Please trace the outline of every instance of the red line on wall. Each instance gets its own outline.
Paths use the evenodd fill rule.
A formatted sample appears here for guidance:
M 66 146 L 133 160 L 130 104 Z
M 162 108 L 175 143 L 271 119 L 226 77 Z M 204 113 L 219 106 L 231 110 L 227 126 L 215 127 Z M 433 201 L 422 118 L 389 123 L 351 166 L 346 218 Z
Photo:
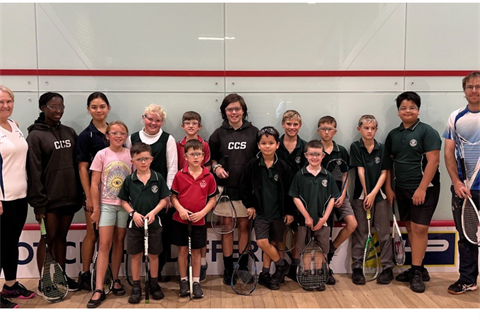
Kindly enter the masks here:
M 473 70 L 274 70 L 270 71 L 266 70 L 195 70 L 91 70 L 69 69 L 0 69 L 0 75 L 7 76 L 82 76 L 105 77 L 408 77 L 463 77 Z

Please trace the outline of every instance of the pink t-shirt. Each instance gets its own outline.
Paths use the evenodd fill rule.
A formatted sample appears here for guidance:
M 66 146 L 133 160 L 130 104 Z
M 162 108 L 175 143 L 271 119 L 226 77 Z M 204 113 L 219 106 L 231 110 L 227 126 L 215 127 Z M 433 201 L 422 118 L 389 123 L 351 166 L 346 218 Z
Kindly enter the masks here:
M 105 148 L 98 152 L 95 157 L 90 168 L 91 171 L 101 172 L 101 186 L 99 186 L 101 194 L 100 203 L 104 204 L 121 205 L 121 200 L 117 197 L 122 186 L 124 180 L 132 171 L 132 165 L 131 161 L 130 150 L 125 148 L 121 151 L 116 153 L 109 148 Z

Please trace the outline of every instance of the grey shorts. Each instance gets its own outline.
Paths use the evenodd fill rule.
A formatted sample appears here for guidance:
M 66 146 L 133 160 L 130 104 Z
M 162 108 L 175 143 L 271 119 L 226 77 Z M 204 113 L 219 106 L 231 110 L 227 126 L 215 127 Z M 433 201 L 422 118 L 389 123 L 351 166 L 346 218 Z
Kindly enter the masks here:
M 283 241 L 283 237 L 285 226 L 284 218 L 281 217 L 273 220 L 269 220 L 257 219 L 255 222 L 254 226 L 256 238 L 257 240 L 262 239 L 267 239 L 274 242 L 279 243 Z
M 127 254 L 133 255 L 138 254 L 144 252 L 144 229 L 127 228 Z M 153 229 L 148 229 L 148 253 L 154 255 L 158 255 L 163 251 L 162 238 L 162 228 L 157 228 Z
M 329 245 L 330 227 L 324 226 L 319 230 L 315 231 L 314 235 L 317 242 L 326 255 L 329 251 Z M 296 247 L 298 252 L 302 253 L 306 245 L 310 240 L 310 238 L 307 239 L 308 234 L 307 229 L 309 227 L 303 226 L 298 226 L 298 235 Z

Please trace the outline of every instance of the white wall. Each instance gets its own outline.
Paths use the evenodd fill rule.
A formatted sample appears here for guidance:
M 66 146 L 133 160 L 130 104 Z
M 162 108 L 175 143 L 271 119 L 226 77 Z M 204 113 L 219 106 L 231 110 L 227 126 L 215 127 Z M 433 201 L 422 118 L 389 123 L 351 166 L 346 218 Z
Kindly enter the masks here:
M 0 82 L 13 90 L 16 95 L 14 116 L 24 132 L 37 116 L 39 95 L 46 91 L 59 91 L 65 98 L 66 109 L 63 122 L 80 132 L 90 120 L 86 110 L 86 98 L 92 91 L 104 91 L 113 105 L 109 120 L 122 119 L 133 133 L 141 128 L 140 117 L 143 107 L 152 102 L 162 104 L 168 115 L 163 128 L 178 140 L 185 134 L 179 125 L 184 111 L 193 110 L 200 112 L 204 119 L 201 134 L 206 139 L 220 123 L 219 106 L 226 93 L 237 92 L 244 96 L 249 108 L 250 120 L 258 127 L 273 125 L 280 129 L 281 114 L 288 109 L 296 109 L 302 114 L 304 121 L 300 136 L 307 140 L 316 137 L 316 123 L 321 116 L 329 114 L 337 118 L 339 125 L 336 141 L 348 147 L 352 141 L 360 138 L 356 132 L 356 121 L 362 114 L 371 113 L 379 119 L 380 129 L 376 138 L 382 142 L 390 130 L 399 124 L 394 99 L 401 91 L 416 90 L 422 97 L 421 119 L 442 133 L 448 114 L 466 104 L 461 87 L 461 78 L 471 70 L 480 69 L 479 48 L 480 6 L 476 4 L 213 4 L 0 4 Z M 193 76 L 94 76 L 90 71 L 112 72 L 120 70 L 155 70 L 192 71 Z M 448 176 L 442 160 L 442 195 L 434 220 L 451 220 Z M 236 71 L 252 72 L 257 71 L 314 71 L 316 76 L 292 77 L 284 76 L 234 76 Z M 51 70 L 85 70 L 90 76 L 58 76 L 46 71 Z M 450 76 L 430 77 L 426 71 L 446 71 L 459 71 Z M 346 71 L 368 71 L 370 76 L 344 76 Z M 339 71 L 335 76 L 324 77 L 321 71 Z M 85 221 L 82 213 L 75 217 L 76 222 Z M 420 70 L 418 77 L 411 70 Z

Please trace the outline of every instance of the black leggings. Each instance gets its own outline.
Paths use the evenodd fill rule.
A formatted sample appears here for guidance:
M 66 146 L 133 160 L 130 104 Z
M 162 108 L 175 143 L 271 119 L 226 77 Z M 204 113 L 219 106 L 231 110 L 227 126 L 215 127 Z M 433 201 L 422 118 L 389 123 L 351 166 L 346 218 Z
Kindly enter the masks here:
M 54 257 L 56 262 L 58 262 L 65 272 L 67 239 L 67 235 L 74 216 L 71 212 L 71 210 L 66 210 L 62 213 L 62 208 L 56 210 L 58 213 L 46 213 L 44 219 L 47 236 L 46 239 L 48 246 Z M 45 254 L 45 243 L 42 236 L 37 249 L 37 262 L 39 273 L 41 272 Z
M 2 201 L 3 209 L 3 213 L 0 217 L 0 230 L 1 234 L 0 239 L 0 247 L 1 251 L 0 262 L 0 275 L 2 270 L 3 270 L 6 282 L 16 280 L 17 274 L 19 252 L 18 247 L 19 239 L 26 221 L 28 207 L 26 198 L 10 201 Z

